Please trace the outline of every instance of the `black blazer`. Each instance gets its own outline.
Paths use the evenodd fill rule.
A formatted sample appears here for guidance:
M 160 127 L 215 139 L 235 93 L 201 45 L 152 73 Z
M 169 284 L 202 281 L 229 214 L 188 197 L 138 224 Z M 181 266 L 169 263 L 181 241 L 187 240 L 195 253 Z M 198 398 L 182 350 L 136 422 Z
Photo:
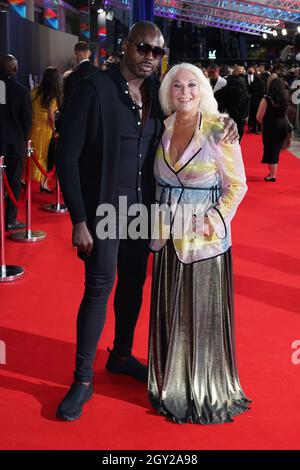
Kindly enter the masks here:
M 96 214 L 97 206 L 102 203 L 115 204 L 115 197 L 117 188 L 118 168 L 121 142 L 118 108 L 118 85 L 111 79 L 109 71 L 99 71 L 88 78 L 81 81 L 74 91 L 67 104 L 63 118 L 56 156 L 56 167 L 65 202 L 69 210 L 73 225 L 86 220 L 92 232 L 97 221 Z M 152 89 L 153 100 L 151 110 L 156 118 L 156 129 L 151 144 L 153 151 L 153 162 L 155 153 L 162 131 L 162 123 L 163 117 L 158 98 L 159 81 L 149 78 L 149 85 Z M 155 182 L 153 174 L 148 176 L 153 180 L 153 198 L 154 196 Z
M 65 105 L 71 94 L 81 79 L 86 78 L 93 73 L 94 73 L 99 70 L 98 68 L 89 61 L 85 61 L 80 64 L 77 67 L 64 81 L 64 105 Z
M 0 80 L 4 82 L 6 87 L 6 97 L 5 104 L 0 104 L 0 153 L 5 156 L 15 158 L 21 158 L 25 156 L 25 143 L 32 125 L 32 109 L 31 96 L 29 90 L 18 82 L 14 77 L 5 75 L 0 72 Z
M 240 78 L 240 82 L 234 86 L 231 85 L 231 79 L 229 76 L 227 86 L 224 87 L 216 92 L 214 96 L 218 103 L 218 108 L 220 112 L 227 112 L 231 118 L 235 121 L 238 126 L 239 127 L 243 126 L 246 118 L 248 114 L 249 100 L 249 96 L 247 92 L 246 86 L 242 77 Z
M 249 85 L 248 86 L 248 92 L 250 96 L 250 107 L 252 107 L 256 108 L 259 104 L 265 93 L 265 84 L 263 80 L 259 77 L 258 76 L 254 76 L 254 78 L 253 82 Z

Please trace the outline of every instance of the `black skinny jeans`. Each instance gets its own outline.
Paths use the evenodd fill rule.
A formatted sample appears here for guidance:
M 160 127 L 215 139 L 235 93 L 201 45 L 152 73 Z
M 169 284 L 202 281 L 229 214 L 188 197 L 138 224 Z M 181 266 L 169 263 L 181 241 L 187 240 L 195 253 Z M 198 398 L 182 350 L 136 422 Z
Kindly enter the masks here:
M 74 373 L 74 379 L 78 382 L 90 382 L 93 377 L 93 364 L 99 339 L 105 323 L 107 302 L 114 284 L 115 275 L 117 270 L 118 280 L 114 299 L 115 321 L 115 328 L 114 351 L 121 356 L 130 356 L 134 337 L 134 332 L 142 302 L 143 287 L 146 277 L 147 263 L 149 252 L 149 240 L 139 239 L 135 240 L 129 239 L 123 240 L 107 240 L 107 249 L 99 256 L 89 256 L 85 262 L 85 292 L 78 312 L 77 325 L 76 369 Z

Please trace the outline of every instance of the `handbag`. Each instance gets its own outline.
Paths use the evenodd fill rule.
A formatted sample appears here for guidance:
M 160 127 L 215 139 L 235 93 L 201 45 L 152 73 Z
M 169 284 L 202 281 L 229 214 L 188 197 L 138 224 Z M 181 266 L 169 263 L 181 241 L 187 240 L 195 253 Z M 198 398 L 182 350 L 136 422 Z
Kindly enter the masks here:
M 292 124 L 291 124 L 289 120 L 288 119 L 289 128 L 288 132 L 282 144 L 281 148 L 282 150 L 286 150 L 290 148 L 292 142 L 293 134 L 293 129 L 294 129 Z

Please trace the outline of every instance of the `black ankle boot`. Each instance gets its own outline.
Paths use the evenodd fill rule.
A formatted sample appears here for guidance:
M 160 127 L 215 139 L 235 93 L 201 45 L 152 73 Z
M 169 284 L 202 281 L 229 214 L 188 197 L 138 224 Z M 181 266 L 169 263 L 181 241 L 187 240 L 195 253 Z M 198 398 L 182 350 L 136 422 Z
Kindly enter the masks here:
M 77 419 L 81 417 L 83 404 L 92 398 L 93 392 L 93 387 L 92 382 L 88 387 L 82 383 L 73 383 L 70 389 L 60 404 L 57 410 L 56 416 L 61 419 L 67 421 L 72 421 Z

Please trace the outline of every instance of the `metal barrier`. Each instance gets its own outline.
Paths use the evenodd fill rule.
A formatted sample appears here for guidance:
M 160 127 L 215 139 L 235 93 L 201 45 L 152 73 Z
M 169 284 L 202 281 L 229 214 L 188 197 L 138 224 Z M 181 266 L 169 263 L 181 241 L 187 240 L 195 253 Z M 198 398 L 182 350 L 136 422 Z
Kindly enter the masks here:
M 44 231 L 33 231 L 31 228 L 31 207 L 32 209 L 31 202 L 31 177 L 29 177 L 28 182 L 28 197 L 27 201 L 26 224 L 26 230 L 12 233 L 9 237 L 11 239 L 18 242 L 29 243 L 33 243 L 41 241 L 45 239 L 47 235 Z M 27 152 L 27 157 L 29 160 L 30 169 L 31 167 L 31 158 L 33 151 L 31 145 L 31 141 L 28 141 Z
M 13 281 L 19 279 L 23 276 L 25 271 L 24 268 L 16 265 L 6 265 L 5 254 L 5 232 L 4 199 L 4 190 L 3 175 L 5 166 L 4 163 L 4 156 L 0 156 L 0 245 L 1 243 L 0 252 L 0 268 L 1 266 L 0 275 L 0 282 L 4 282 Z

